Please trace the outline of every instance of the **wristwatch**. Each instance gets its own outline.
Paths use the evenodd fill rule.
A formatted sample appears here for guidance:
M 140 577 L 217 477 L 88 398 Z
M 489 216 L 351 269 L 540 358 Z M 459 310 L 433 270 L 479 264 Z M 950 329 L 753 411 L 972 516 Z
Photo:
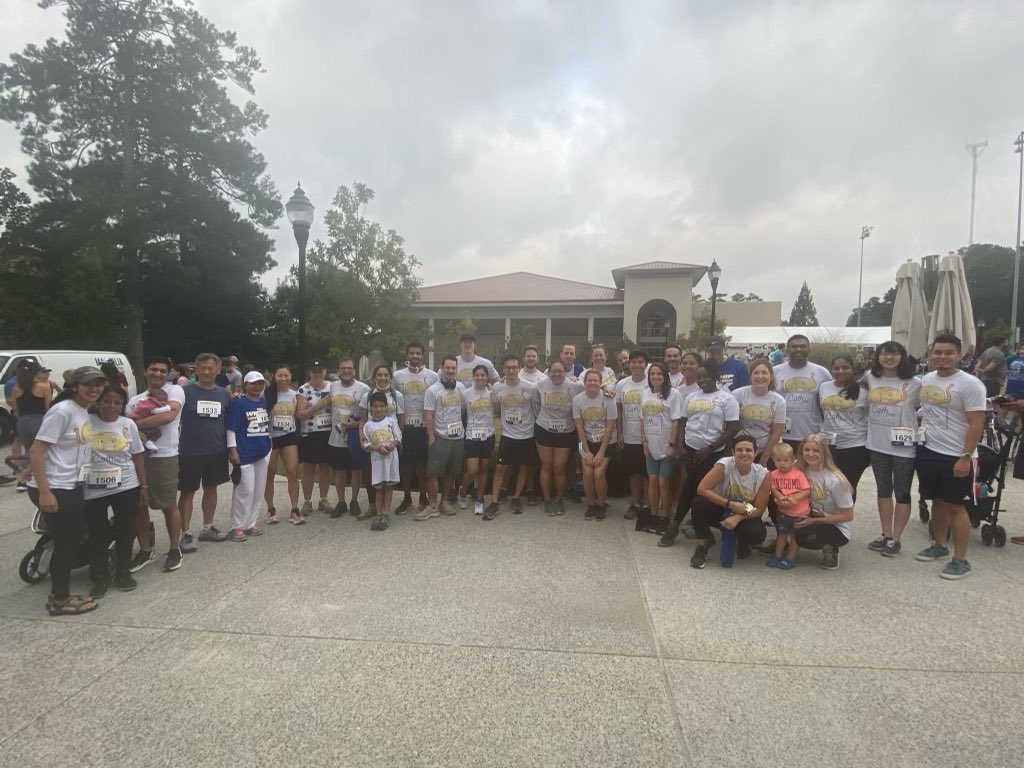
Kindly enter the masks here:
M 969 459 L 973 458 L 973 454 L 970 452 L 964 452 L 960 454 L 959 453 L 959 458 L 965 458 Z
M 751 503 L 747 502 L 744 505 L 745 514 L 749 516 L 755 511 L 755 507 Z

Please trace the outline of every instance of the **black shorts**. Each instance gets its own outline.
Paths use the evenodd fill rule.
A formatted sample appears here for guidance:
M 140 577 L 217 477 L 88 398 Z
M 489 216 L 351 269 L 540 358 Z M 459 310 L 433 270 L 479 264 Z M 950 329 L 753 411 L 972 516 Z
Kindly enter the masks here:
M 610 459 L 615 453 L 617 446 L 615 443 L 609 442 L 605 449 L 605 458 Z M 592 442 L 588 440 L 587 442 L 587 446 L 591 454 L 596 455 L 600 449 L 600 443 Z
M 499 442 L 498 449 L 498 464 L 505 466 L 515 465 L 524 466 L 533 466 L 537 461 L 537 453 L 533 438 L 523 439 L 508 438 L 503 436 Z
M 953 467 L 959 457 L 936 453 L 923 446 L 918 446 L 915 462 L 915 466 L 918 478 L 919 492 L 922 498 L 929 500 L 937 499 L 952 505 L 963 506 L 966 499 L 972 497 L 974 492 L 975 473 L 974 462 L 971 463 L 971 470 L 965 477 L 959 478 L 954 476 Z
M 563 433 L 552 432 L 544 428 L 538 424 L 535 424 L 534 437 L 536 444 L 539 446 L 555 448 L 574 448 L 578 443 L 578 436 L 575 431 Z
M 493 434 L 485 440 L 474 440 L 466 439 L 464 447 L 464 459 L 489 459 L 493 452 L 495 439 Z
M 293 431 L 293 432 L 277 437 L 272 437 L 272 450 L 278 450 L 285 447 L 298 445 L 299 438 L 297 432 Z
M 327 451 L 327 463 L 334 471 L 360 471 L 364 469 L 367 462 L 363 460 L 369 456 L 363 451 L 333 446 L 328 446 Z
M 427 464 L 428 450 L 428 444 L 426 427 L 420 426 L 405 426 L 403 430 L 402 450 L 400 456 L 400 467 L 425 469 Z M 404 475 L 405 470 L 400 470 L 400 474 Z
M 647 476 L 646 459 L 642 444 L 632 444 L 626 443 L 623 447 L 623 457 L 622 464 L 623 470 L 628 476 L 639 475 Z
M 229 480 L 229 467 L 227 451 L 198 456 L 188 456 L 178 455 L 178 491 L 195 492 L 201 487 L 215 487 L 225 483 Z
M 326 431 L 320 431 L 302 434 L 299 440 L 299 454 L 300 462 L 314 465 L 325 464 L 328 462 L 327 452 L 330 433 Z

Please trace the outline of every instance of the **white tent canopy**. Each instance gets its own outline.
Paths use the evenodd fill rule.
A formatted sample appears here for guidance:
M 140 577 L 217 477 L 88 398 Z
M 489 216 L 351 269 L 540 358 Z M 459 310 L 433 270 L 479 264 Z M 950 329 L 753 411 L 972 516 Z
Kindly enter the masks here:
M 889 326 L 877 327 L 853 327 L 831 326 L 797 327 L 791 326 L 732 326 L 726 328 L 725 334 L 732 337 L 727 345 L 729 349 L 758 348 L 783 343 L 792 335 L 801 334 L 807 337 L 812 344 L 839 344 L 855 347 L 872 347 L 889 340 L 891 331 Z

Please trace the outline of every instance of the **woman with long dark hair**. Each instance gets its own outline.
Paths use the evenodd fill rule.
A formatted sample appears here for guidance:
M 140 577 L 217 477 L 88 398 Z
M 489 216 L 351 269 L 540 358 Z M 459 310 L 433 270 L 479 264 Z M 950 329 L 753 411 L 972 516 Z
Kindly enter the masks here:
M 272 449 L 270 455 L 264 495 L 267 505 L 267 524 L 276 524 L 279 520 L 274 503 L 275 476 L 279 458 L 284 467 L 287 481 L 289 499 L 291 506 L 289 521 L 294 525 L 303 525 L 306 521 L 305 516 L 300 512 L 298 504 L 299 485 L 298 472 L 298 423 L 296 417 L 296 390 L 292 389 L 292 376 L 290 368 L 284 364 L 278 364 L 271 369 L 270 382 L 266 392 L 267 405 L 270 412 L 270 432 Z
M 641 435 L 648 479 L 648 497 L 653 515 L 663 519 L 666 527 L 669 515 L 670 480 L 679 462 L 678 449 L 678 431 L 683 412 L 683 401 L 677 389 L 672 387 L 668 367 L 660 362 L 653 362 L 648 369 L 647 386 L 641 394 Z
M 819 385 L 819 401 L 823 416 L 821 434 L 829 445 L 835 464 L 850 483 L 854 500 L 859 480 L 870 463 L 870 455 L 866 447 L 868 394 L 867 390 L 861 387 L 854 375 L 852 356 L 844 353 L 835 355 L 830 363 L 833 380 Z

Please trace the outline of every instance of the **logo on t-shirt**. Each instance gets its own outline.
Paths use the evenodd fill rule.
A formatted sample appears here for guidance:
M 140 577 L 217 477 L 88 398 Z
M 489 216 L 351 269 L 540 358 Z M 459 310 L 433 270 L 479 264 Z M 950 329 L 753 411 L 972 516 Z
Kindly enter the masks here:
M 481 397 L 472 401 L 469 406 L 471 411 L 475 413 L 480 413 L 492 410 L 492 404 L 489 397 Z
M 821 407 L 823 410 L 842 411 L 855 407 L 858 403 L 854 400 L 849 399 L 839 394 L 834 394 L 828 396 L 821 400 Z
M 743 406 L 740 411 L 740 418 L 743 421 L 756 422 L 762 422 L 770 420 L 774 415 L 774 408 L 762 404 L 752 403 Z
M 697 413 L 703 413 L 714 409 L 715 405 L 715 401 L 713 399 L 705 398 L 692 398 L 687 405 L 687 412 L 689 416 Z
M 126 450 L 129 446 L 129 442 L 127 438 L 127 434 L 121 434 L 113 432 L 100 432 L 92 435 L 91 442 L 91 450 L 99 452 L 120 452 Z
M 568 406 L 571 402 L 571 397 L 569 393 L 558 391 L 553 391 L 545 394 L 544 397 L 544 401 L 545 405 L 554 407 L 561 406 Z
M 951 383 L 944 389 L 934 385 L 926 385 L 921 388 L 919 397 L 921 404 L 944 405 L 949 405 L 952 401 L 952 392 L 956 385 Z
M 907 392 L 908 384 L 904 382 L 899 388 L 886 386 L 874 388 L 870 390 L 868 398 L 870 403 L 889 404 L 896 404 L 904 402 L 907 398 Z
M 816 390 L 817 386 L 815 380 L 810 377 L 794 377 L 786 379 L 783 383 L 783 390 L 788 393 L 793 392 L 807 392 Z

